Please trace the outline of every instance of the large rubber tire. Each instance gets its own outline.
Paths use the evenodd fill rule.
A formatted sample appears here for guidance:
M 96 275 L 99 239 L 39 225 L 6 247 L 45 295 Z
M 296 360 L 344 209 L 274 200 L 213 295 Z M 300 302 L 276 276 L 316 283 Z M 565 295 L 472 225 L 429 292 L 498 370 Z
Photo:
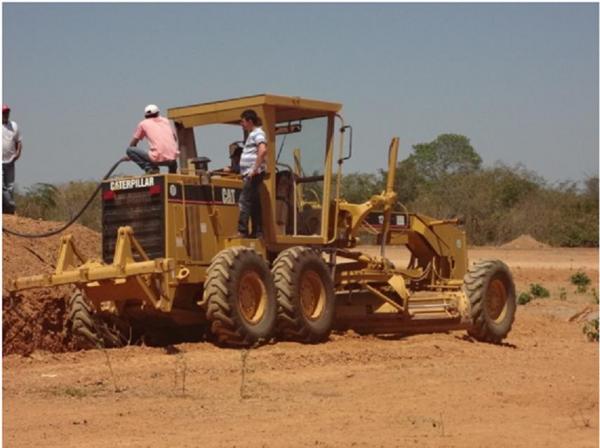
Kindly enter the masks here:
M 473 265 L 465 276 L 464 281 L 465 292 L 470 301 L 472 325 L 468 332 L 471 336 L 480 341 L 495 343 L 500 343 L 509 333 L 515 318 L 516 306 L 515 288 L 512 276 L 508 266 L 499 260 L 486 260 Z
M 275 327 L 276 307 L 275 291 L 272 276 L 266 261 L 252 249 L 244 247 L 235 247 L 223 250 L 216 255 L 208 269 L 203 298 L 207 304 L 207 318 L 211 323 L 211 330 L 221 344 L 234 346 L 248 346 L 271 339 Z
M 68 305 L 69 312 L 67 320 L 69 329 L 74 337 L 79 340 L 81 346 L 88 348 L 115 348 L 127 345 L 127 340 L 122 331 L 117 326 L 106 321 L 100 316 L 95 313 L 84 297 L 81 291 L 77 291 L 69 298 Z
M 306 343 L 315 343 L 327 340 L 331 332 L 335 308 L 335 298 L 331 274 L 320 253 L 307 247 L 298 246 L 290 248 L 280 253 L 274 262 L 272 270 L 276 288 L 278 305 L 277 328 L 278 336 L 283 339 L 293 340 Z

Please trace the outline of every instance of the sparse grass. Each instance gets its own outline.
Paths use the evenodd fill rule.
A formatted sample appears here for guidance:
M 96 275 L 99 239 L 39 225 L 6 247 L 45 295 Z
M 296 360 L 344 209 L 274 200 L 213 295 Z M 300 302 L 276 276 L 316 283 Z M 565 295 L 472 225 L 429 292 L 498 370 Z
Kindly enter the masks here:
M 599 298 L 597 290 L 594 288 L 592 288 L 591 292 L 593 300 L 593 303 L 598 304 L 599 304 Z
M 81 389 L 73 387 L 68 387 L 64 389 L 64 394 L 71 397 L 79 398 L 83 398 L 87 396 L 88 392 L 83 389 Z
M 181 396 L 186 396 L 186 385 L 187 365 L 187 361 L 182 351 L 176 355 L 175 369 L 174 374 L 174 389 L 176 394 L 180 391 Z M 180 390 L 178 386 L 180 382 L 181 384 Z
M 585 293 L 591 281 L 588 275 L 581 271 L 577 271 L 574 275 L 572 275 L 570 279 L 571 283 L 577 287 L 577 293 Z
M 565 288 L 564 287 L 560 287 L 559 292 L 559 299 L 562 301 L 566 301 L 567 297 L 567 293 Z
M 52 395 L 58 397 L 69 397 L 74 398 L 81 399 L 92 396 L 97 396 L 99 392 L 103 391 L 103 388 L 94 387 L 90 388 L 84 387 L 79 387 L 68 385 L 70 386 L 56 386 L 45 390 Z
M 250 349 L 245 348 L 240 351 L 241 368 L 240 395 L 240 400 L 242 400 L 252 397 L 247 390 L 246 378 L 248 373 L 252 372 L 251 371 L 247 364 L 248 357 L 250 353 Z
M 114 393 L 118 393 L 123 391 L 123 389 L 119 388 L 117 384 L 116 377 L 112 368 L 108 351 L 104 348 L 100 347 L 103 352 L 105 355 L 106 363 L 110 372 L 114 388 Z

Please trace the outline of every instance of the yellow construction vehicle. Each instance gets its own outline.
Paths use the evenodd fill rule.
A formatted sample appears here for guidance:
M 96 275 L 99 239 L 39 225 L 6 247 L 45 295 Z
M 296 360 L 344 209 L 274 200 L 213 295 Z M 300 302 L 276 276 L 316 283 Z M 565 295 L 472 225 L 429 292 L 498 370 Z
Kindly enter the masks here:
M 152 329 L 205 328 L 223 345 L 247 345 L 275 337 L 306 342 L 325 341 L 333 328 L 379 333 L 397 333 L 465 329 L 477 340 L 499 342 L 509 333 L 515 314 L 515 288 L 509 268 L 497 259 L 468 266 L 466 237 L 456 220 L 441 220 L 398 209 L 393 189 L 399 140 L 393 137 L 388 152 L 388 176 L 385 190 L 361 204 L 350 204 L 340 196 L 343 163 L 352 156 L 352 130 L 340 116 L 341 104 L 300 98 L 266 94 L 168 109 L 168 117 L 175 123 L 180 147 L 180 169 L 177 173 L 110 178 L 102 183 L 102 260 L 84 260 L 71 236 L 62 237 L 55 273 L 11 280 L 12 291 L 67 284 L 75 285 L 78 291 L 71 297 L 69 320 L 74 333 L 99 346 L 120 346 Z M 261 119 L 268 141 L 267 174 L 260 190 L 264 235 L 258 239 L 236 237 L 239 198 L 243 183 L 241 176 L 229 170 L 209 170 L 207 152 L 203 131 L 214 126 L 231 133 L 237 141 L 244 137 L 239 122 L 242 111 L 253 108 Z M 384 256 L 387 245 L 403 245 L 411 256 L 405 267 L 396 266 Z M 381 254 L 372 256 L 359 249 L 359 233 L 365 229 L 376 235 Z M 222 150 L 226 154 L 229 141 L 223 141 Z

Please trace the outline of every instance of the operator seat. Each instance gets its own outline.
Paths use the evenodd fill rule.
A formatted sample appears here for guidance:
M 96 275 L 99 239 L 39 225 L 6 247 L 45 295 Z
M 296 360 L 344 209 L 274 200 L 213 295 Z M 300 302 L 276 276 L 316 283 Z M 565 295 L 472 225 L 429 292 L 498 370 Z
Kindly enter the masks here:
M 291 233 L 290 229 L 291 221 L 290 215 L 293 211 L 293 173 L 286 170 L 277 172 L 276 177 L 276 208 L 275 212 L 276 218 L 277 233 L 282 235 Z

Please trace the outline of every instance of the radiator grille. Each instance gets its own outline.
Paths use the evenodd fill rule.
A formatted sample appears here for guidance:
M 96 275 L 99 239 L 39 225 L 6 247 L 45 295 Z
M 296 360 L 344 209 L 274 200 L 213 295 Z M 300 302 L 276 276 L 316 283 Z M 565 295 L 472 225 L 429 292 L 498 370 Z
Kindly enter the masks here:
M 134 235 L 150 259 L 165 257 L 164 214 L 164 196 L 161 188 L 160 194 L 150 195 L 149 188 L 115 191 L 114 199 L 105 200 L 103 196 L 102 219 L 103 236 L 102 241 L 103 259 L 105 263 L 112 263 L 114 254 L 118 228 L 122 226 L 129 226 L 133 228 Z M 103 193 L 110 190 L 110 184 L 106 183 L 103 187 Z M 162 185 L 162 178 L 155 178 L 156 184 Z M 138 255 L 134 255 L 137 260 Z

